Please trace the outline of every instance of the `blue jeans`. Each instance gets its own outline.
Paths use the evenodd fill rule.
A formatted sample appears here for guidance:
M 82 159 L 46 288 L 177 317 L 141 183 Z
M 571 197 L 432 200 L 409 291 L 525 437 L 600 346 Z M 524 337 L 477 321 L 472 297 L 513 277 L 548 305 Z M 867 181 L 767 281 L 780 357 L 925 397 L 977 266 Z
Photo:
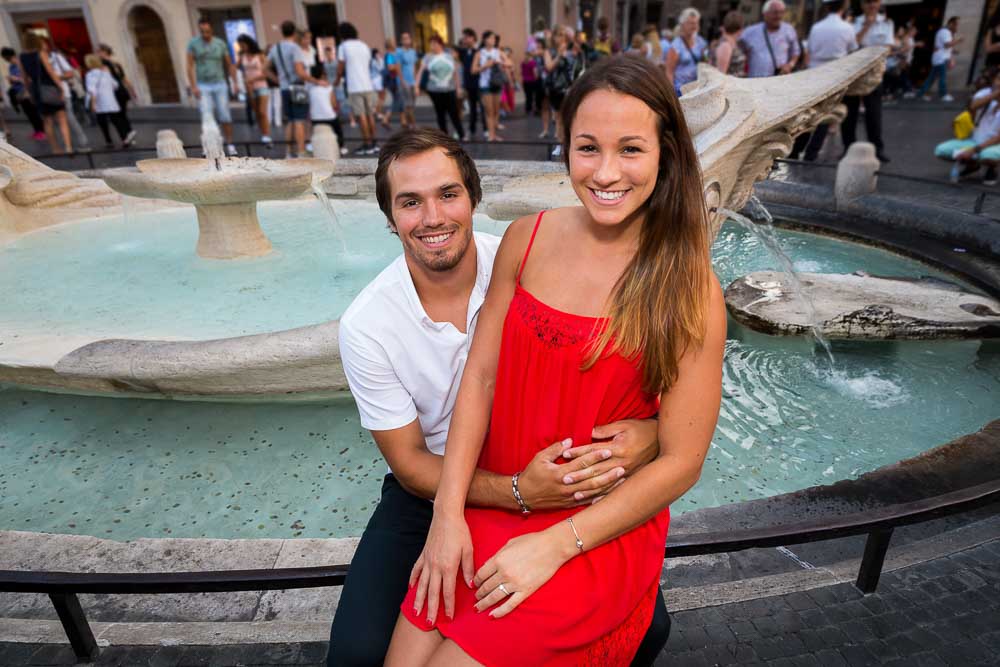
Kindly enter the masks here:
M 938 82 L 938 91 L 939 97 L 944 97 L 947 93 L 947 84 L 946 80 L 948 67 L 947 63 L 939 65 L 933 65 L 929 74 L 918 93 L 918 97 L 926 94 L 937 77 Z
M 221 124 L 227 124 L 232 122 L 229 107 L 229 87 L 226 82 L 212 83 L 202 83 L 198 82 L 198 87 L 201 92 L 202 97 L 211 107 L 213 111 L 217 122 Z

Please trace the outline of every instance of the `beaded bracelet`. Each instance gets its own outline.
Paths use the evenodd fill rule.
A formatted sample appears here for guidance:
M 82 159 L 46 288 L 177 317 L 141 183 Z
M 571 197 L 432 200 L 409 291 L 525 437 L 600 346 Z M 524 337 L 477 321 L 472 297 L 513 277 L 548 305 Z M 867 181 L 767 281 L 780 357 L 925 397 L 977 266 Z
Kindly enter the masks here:
M 523 500 L 518 488 L 518 483 L 520 471 L 512 476 L 512 489 L 514 497 L 521 509 L 521 513 L 525 515 L 530 514 L 530 509 Z

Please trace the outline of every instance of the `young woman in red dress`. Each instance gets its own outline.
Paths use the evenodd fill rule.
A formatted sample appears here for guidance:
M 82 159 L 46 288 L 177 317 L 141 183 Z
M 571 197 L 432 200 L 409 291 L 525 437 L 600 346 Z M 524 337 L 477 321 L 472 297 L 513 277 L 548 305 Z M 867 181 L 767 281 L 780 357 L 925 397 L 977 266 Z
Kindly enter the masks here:
M 513 222 L 502 241 L 464 372 L 450 428 L 433 521 L 388 651 L 387 665 L 628 665 L 649 624 L 660 575 L 671 504 L 697 482 L 718 417 L 726 320 L 721 289 L 712 272 L 699 162 L 674 91 L 656 67 L 642 59 L 621 56 L 604 59 L 576 82 L 563 103 L 564 152 L 572 185 L 582 205 L 549 211 Z M 660 455 L 598 502 L 568 510 L 520 513 L 464 507 L 475 466 L 515 476 L 539 449 L 562 438 L 586 444 L 596 424 L 657 415 Z

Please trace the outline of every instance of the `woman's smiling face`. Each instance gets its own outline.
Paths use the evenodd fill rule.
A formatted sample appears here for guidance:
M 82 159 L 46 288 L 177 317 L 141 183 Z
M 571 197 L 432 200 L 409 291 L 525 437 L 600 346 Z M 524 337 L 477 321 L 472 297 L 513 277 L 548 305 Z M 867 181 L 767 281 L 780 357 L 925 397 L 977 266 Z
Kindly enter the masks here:
M 650 107 L 637 98 L 611 90 L 592 91 L 580 104 L 570 127 L 569 162 L 570 179 L 575 192 L 595 223 L 603 225 L 619 224 L 643 207 L 655 188 L 658 176 L 660 153 L 657 116 Z

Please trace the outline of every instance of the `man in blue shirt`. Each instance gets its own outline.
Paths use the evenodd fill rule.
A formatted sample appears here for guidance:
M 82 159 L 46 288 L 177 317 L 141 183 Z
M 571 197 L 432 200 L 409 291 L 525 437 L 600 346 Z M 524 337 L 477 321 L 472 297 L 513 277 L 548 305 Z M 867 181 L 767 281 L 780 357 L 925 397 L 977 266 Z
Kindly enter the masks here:
M 418 60 L 417 51 L 413 48 L 411 35 L 407 32 L 403 32 L 400 36 L 399 46 L 396 51 L 397 58 L 401 69 L 400 93 L 403 103 L 403 108 L 401 124 L 404 128 L 416 126 L 414 113 L 415 99 L 415 67 Z

